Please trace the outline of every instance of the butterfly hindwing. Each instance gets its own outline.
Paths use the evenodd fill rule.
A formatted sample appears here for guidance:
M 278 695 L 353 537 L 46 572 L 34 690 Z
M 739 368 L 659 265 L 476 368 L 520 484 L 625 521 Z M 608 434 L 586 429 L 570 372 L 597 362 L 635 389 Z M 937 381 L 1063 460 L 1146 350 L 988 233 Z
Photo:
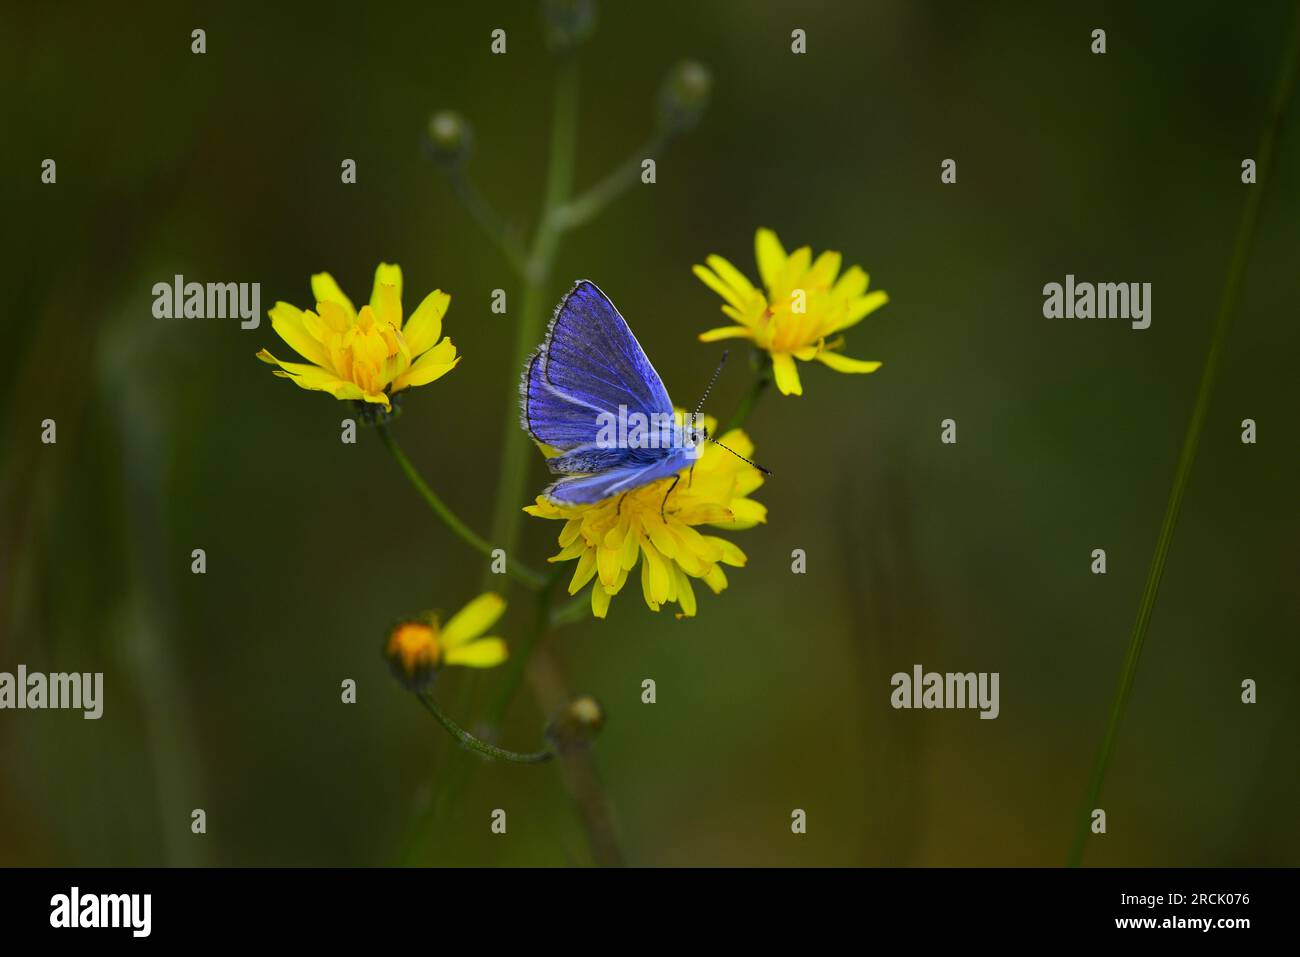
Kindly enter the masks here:
M 676 473 L 689 464 L 689 457 L 684 450 L 670 450 L 659 461 L 646 465 L 640 463 L 622 466 L 597 473 L 563 478 L 553 483 L 544 490 L 546 497 L 558 504 L 588 504 L 635 489 Z

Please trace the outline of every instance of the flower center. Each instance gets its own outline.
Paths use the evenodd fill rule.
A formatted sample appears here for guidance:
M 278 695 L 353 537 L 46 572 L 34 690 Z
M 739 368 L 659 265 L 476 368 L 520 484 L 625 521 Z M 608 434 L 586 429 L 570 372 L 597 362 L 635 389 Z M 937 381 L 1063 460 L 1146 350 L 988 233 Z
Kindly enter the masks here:
M 343 333 L 341 341 L 341 372 L 365 392 L 372 394 L 380 392 L 403 370 L 405 353 L 402 333 L 390 322 L 379 319 L 368 304 L 362 307 L 355 323 Z

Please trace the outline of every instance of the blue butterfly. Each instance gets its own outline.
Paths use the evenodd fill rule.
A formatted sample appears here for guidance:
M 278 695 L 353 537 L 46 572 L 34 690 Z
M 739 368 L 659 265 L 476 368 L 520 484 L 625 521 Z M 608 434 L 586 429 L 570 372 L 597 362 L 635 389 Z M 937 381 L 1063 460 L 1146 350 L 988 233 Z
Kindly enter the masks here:
M 564 505 L 590 504 L 677 474 L 698 458 L 706 436 L 697 413 L 684 421 L 675 412 L 663 383 L 627 324 L 608 297 L 592 282 L 580 279 L 559 303 L 542 344 L 528 359 L 521 382 L 521 425 L 535 441 L 554 447 L 561 453 L 547 460 L 551 473 L 561 476 L 542 492 L 553 503 Z

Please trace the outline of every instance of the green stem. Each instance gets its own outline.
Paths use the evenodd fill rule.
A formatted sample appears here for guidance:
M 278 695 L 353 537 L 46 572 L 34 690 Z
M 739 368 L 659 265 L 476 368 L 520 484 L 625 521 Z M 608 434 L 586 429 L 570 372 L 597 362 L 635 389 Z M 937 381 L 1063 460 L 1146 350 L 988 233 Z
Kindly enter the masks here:
M 579 594 L 555 608 L 551 613 L 550 625 L 554 628 L 576 623 L 591 618 L 591 600 L 588 590 L 584 588 Z
M 493 547 L 465 524 L 437 495 L 418 472 L 413 464 L 397 444 L 386 426 L 380 424 L 376 429 L 382 441 L 410 482 L 433 511 L 452 531 L 472 548 L 491 560 Z M 505 572 L 527 587 L 534 590 L 542 588 L 547 581 L 543 576 L 508 556 Z
M 751 386 L 730 418 L 719 430 L 719 435 L 724 435 L 731 430 L 743 427 L 760 398 L 772 382 L 770 361 L 764 356 L 758 360 L 762 363 L 757 369 Z
M 643 162 L 647 159 L 656 159 L 663 150 L 667 141 L 663 135 L 657 135 L 599 182 L 578 197 L 555 210 L 554 217 L 560 229 L 569 230 L 579 227 L 598 215 L 608 203 L 638 181 Z
M 1122 668 L 1117 695 L 1111 711 L 1067 863 L 1074 868 L 1082 863 L 1090 831 L 1091 811 L 1098 806 L 1105 777 L 1132 688 L 1167 557 L 1210 404 L 1222 352 L 1240 288 L 1243 281 L 1277 136 L 1296 80 L 1297 63 L 1300 58 L 1300 7 L 1296 9 L 1291 36 L 1277 78 L 1267 124 L 1262 134 L 1257 155 L 1257 183 L 1250 186 L 1236 236 L 1235 245 L 1219 307 L 1211 343 L 1204 364 L 1194 407 L 1187 427 L 1169 498 Z
M 454 736 L 464 747 L 490 758 L 518 764 L 534 764 L 548 761 L 555 755 L 549 750 L 527 753 L 514 752 L 483 741 L 462 728 L 443 712 L 428 692 L 420 692 L 416 696 L 421 702 L 448 732 Z
M 535 649 L 553 625 L 551 621 L 551 588 L 546 588 L 538 594 L 533 625 L 521 647 L 511 656 L 500 692 L 488 712 L 487 721 L 489 726 L 495 728 L 500 726 L 512 701 L 523 681 L 528 660 Z
M 527 355 L 541 342 L 546 314 L 546 289 L 559 236 L 553 211 L 566 201 L 572 186 L 576 145 L 578 83 L 575 57 L 570 53 L 559 61 L 546 195 L 541 218 L 524 273 L 522 304 L 513 353 L 515 370 L 521 369 Z M 501 435 L 500 472 L 492 524 L 493 539 L 510 555 L 515 553 L 534 447 L 519 426 L 517 405 L 513 395 L 506 409 Z
M 559 58 L 546 189 L 540 219 L 522 273 L 523 289 L 514 346 L 515 368 L 521 368 L 527 355 L 540 343 L 548 310 L 548 287 L 561 236 L 576 220 L 564 214 L 573 186 L 576 147 L 578 88 L 577 62 L 571 50 Z M 518 542 L 533 449 L 520 427 L 512 389 L 512 400 L 507 406 L 501 433 L 500 468 L 492 525 L 492 539 L 513 556 Z M 597 863 L 621 863 L 608 806 L 587 753 L 567 753 L 560 765 L 578 809 Z M 498 722 L 503 717 L 525 674 L 530 657 L 542 644 L 551 624 L 549 583 L 538 590 L 535 628 L 523 647 L 512 657 L 511 670 L 492 712 Z M 554 674 L 549 694 L 538 693 L 539 703 L 564 697 Z M 596 194 L 598 206 L 584 206 L 590 213 L 615 193 L 602 182 Z
M 505 223 L 478 191 L 466 173 L 460 168 L 448 170 L 448 178 L 453 191 L 483 231 L 498 247 L 508 262 L 521 276 L 526 267 L 525 253 L 517 239 Z

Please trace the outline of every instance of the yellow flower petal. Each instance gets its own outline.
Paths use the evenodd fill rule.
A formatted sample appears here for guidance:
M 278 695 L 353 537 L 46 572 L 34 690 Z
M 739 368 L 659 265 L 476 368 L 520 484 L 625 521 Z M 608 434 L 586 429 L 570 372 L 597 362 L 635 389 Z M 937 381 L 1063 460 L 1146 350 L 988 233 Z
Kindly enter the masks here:
M 869 275 L 858 266 L 853 266 L 842 275 L 834 284 L 832 291 L 834 295 L 847 299 L 854 299 L 866 292 L 869 282 Z
M 713 536 L 704 536 L 719 549 L 721 553 L 719 561 L 734 567 L 743 567 L 747 562 L 747 555 L 737 546 L 728 540 Z
M 802 395 L 802 389 L 799 374 L 795 365 L 795 361 L 791 355 L 778 353 L 771 355 L 776 383 L 779 391 L 784 395 Z
M 755 448 L 752 438 L 741 428 L 733 428 L 718 438 L 733 451 L 746 458 L 752 458 L 755 453 Z M 736 460 L 724 450 L 709 448 L 709 453 L 718 455 L 721 461 L 731 465 Z
M 400 267 L 392 264 L 380 263 L 376 270 L 370 305 L 375 315 L 380 321 L 390 323 L 399 330 L 402 326 L 402 309 L 401 305 L 402 285 L 402 277 Z
M 805 273 L 811 268 L 812 260 L 812 251 L 810 246 L 803 246 L 790 253 L 786 259 L 784 269 L 778 281 L 783 298 L 788 298 L 790 292 L 802 278 Z
M 435 290 L 427 296 L 407 320 L 402 332 L 412 356 L 418 357 L 434 346 L 441 336 L 442 321 L 450 302 L 450 296 L 440 290 Z
M 574 595 L 593 579 L 596 574 L 596 549 L 588 548 L 580 556 L 568 589 L 568 594 Z
M 310 364 L 285 362 L 277 359 L 263 348 L 256 356 L 263 361 L 279 366 L 280 370 L 276 375 L 290 380 L 302 388 L 313 391 L 325 391 L 342 400 L 351 399 L 362 399 L 387 406 L 388 402 L 386 395 L 371 399 L 355 384 L 341 379 L 332 373 Z
M 441 636 L 444 646 L 449 649 L 464 645 L 488 629 L 500 618 L 506 607 L 506 602 L 499 594 L 489 592 L 482 595 L 472 601 L 449 620 L 443 629 Z
M 392 286 L 399 300 L 402 293 L 402 273 L 399 265 L 381 262 L 377 266 L 372 287 L 372 293 L 369 304 L 376 313 L 380 313 L 381 293 L 385 286 Z
M 755 296 L 759 294 L 747 277 L 728 260 L 721 256 L 711 255 L 706 260 L 707 264 L 725 284 L 735 291 L 739 300 L 732 303 L 739 308 L 743 307 Z
M 594 586 L 591 590 L 591 603 L 593 616 L 603 620 L 606 616 L 612 596 L 602 588 Z
M 775 233 L 768 228 L 759 228 L 755 237 L 755 248 L 756 260 L 762 281 L 770 292 L 775 288 L 786 267 L 787 259 L 785 251 Z
M 331 361 L 328 350 L 311 332 L 305 323 L 305 315 L 303 311 L 285 302 L 277 302 L 269 312 L 273 328 L 277 334 L 299 354 L 313 364 L 332 371 Z
M 842 253 L 830 251 L 823 251 L 817 258 L 811 268 L 812 285 L 815 289 L 830 288 L 838 275 L 842 262 Z
M 588 547 L 584 540 L 571 541 L 568 545 L 562 547 L 560 552 L 546 559 L 549 563 L 553 563 L 571 560 L 580 556 L 586 551 Z
M 611 597 L 619 593 L 624 586 L 629 576 L 628 570 L 620 567 L 612 585 L 601 585 L 604 589 Z
M 741 297 L 737 294 L 733 288 L 724 282 L 712 271 L 699 264 L 692 267 L 693 274 L 731 305 L 736 308 L 741 308 L 743 304 Z
M 753 338 L 753 333 L 748 327 L 737 325 L 738 326 L 720 327 L 699 334 L 698 339 L 702 342 L 711 342 L 728 339 L 739 338 Z
M 330 273 L 322 272 L 311 276 L 311 287 L 313 295 L 317 303 L 326 302 L 333 303 L 341 307 L 349 319 L 355 318 L 356 310 L 352 302 L 343 292 Z
M 852 302 L 844 318 L 835 324 L 828 330 L 828 334 L 850 327 L 888 302 L 888 295 L 883 291 L 878 290 Z
M 392 391 L 396 392 L 402 389 L 427 384 L 450 372 L 459 362 L 461 357 L 456 355 L 456 350 L 450 338 L 444 338 L 440 343 L 421 356 L 408 370 L 397 377 L 393 382 Z
M 667 600 L 669 591 L 669 564 L 658 550 L 651 544 L 645 541 L 642 545 L 642 550 L 645 556 L 645 566 L 648 578 L 643 581 L 643 586 L 647 599 L 657 605 L 663 603 Z
M 724 524 L 718 524 L 714 527 L 741 529 L 766 522 L 767 508 L 760 503 L 751 499 L 739 499 L 732 502 L 732 512 L 735 518 L 735 522 Z
M 640 534 L 635 530 L 631 533 L 627 534 L 623 540 L 620 557 L 621 568 L 625 571 L 630 571 L 636 564 L 639 552 Z
M 650 579 L 650 565 L 649 561 L 641 562 L 641 578 L 643 597 L 649 609 L 655 612 L 659 611 L 660 604 L 654 600 L 652 592 L 652 585 Z
M 325 300 L 317 302 L 317 312 L 319 316 L 319 323 L 313 324 L 310 318 L 310 313 L 305 314 L 305 322 L 313 333 L 324 340 L 326 334 L 331 332 L 339 336 L 345 334 L 355 320 L 355 315 L 348 312 L 348 308 L 338 302 Z
M 682 609 L 683 616 L 692 617 L 696 616 L 697 607 L 692 585 L 689 578 L 679 567 L 675 567 L 677 599 Z
M 836 352 L 824 351 L 817 355 L 816 359 L 836 371 L 844 373 L 871 373 L 881 367 L 882 363 L 878 361 L 859 360 L 848 357 Z
M 578 539 L 582 529 L 582 523 L 580 519 L 574 518 L 570 518 L 566 523 L 558 538 L 558 544 L 562 547 L 566 547 Z
M 692 525 L 725 523 L 733 520 L 734 515 L 728 507 L 719 503 L 705 501 L 696 503 L 681 509 L 675 513 L 675 518 L 682 522 Z
M 485 637 L 457 647 L 447 647 L 444 654 L 444 660 L 447 664 L 482 668 L 495 666 L 506 660 L 508 655 L 506 646 L 503 640 L 497 637 Z
M 621 568 L 620 552 L 611 548 L 599 547 L 596 551 L 596 561 L 598 574 L 601 584 L 610 587 L 614 586 Z
M 673 558 L 677 550 L 676 540 L 672 535 L 666 525 L 656 516 L 648 516 L 645 525 L 645 530 L 650 540 L 659 551 L 667 558 Z
M 728 586 L 728 581 L 724 571 L 719 565 L 714 565 L 703 579 L 708 587 L 716 594 L 720 594 Z

